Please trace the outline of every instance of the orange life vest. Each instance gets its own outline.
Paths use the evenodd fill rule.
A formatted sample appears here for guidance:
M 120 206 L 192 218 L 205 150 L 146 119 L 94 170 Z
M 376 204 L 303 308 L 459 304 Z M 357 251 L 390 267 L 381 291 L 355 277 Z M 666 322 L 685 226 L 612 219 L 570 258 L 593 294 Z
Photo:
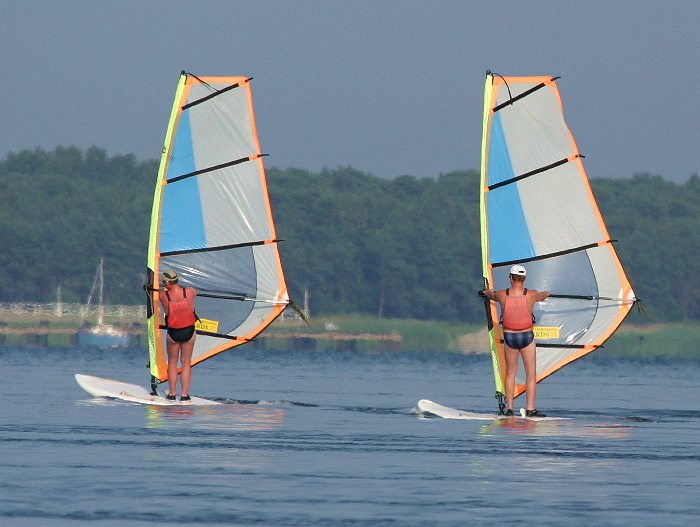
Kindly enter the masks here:
M 534 315 L 529 310 L 527 302 L 527 289 L 525 289 L 523 296 L 509 297 L 509 289 L 506 289 L 506 295 L 501 321 L 505 329 L 512 331 L 521 331 L 530 329 L 533 325 L 535 321 Z
M 183 297 L 179 299 L 173 300 L 167 290 L 165 293 L 168 299 L 168 312 L 166 315 L 166 327 L 174 329 L 180 329 L 189 327 L 195 324 L 196 316 L 187 300 L 186 295 L 187 288 L 182 288 L 183 293 Z

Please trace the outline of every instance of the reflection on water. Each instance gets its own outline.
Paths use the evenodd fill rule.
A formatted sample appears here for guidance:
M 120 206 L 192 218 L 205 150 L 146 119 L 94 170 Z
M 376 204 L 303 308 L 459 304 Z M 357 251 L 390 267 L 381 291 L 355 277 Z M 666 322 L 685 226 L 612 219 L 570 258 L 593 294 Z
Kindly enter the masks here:
M 613 423 L 578 424 L 575 420 L 551 420 L 541 421 L 513 418 L 511 419 L 499 419 L 482 426 L 479 433 L 482 436 L 491 436 L 499 434 L 537 436 L 564 436 L 580 438 L 591 437 L 598 437 L 616 439 L 630 439 L 630 427 L 621 424 Z
M 213 406 L 191 406 L 179 405 L 167 406 L 145 405 L 146 413 L 146 427 L 152 429 L 168 428 L 182 421 L 187 421 L 189 425 L 208 430 L 233 430 L 268 431 L 281 427 L 284 419 L 284 409 L 265 406 L 232 403 Z

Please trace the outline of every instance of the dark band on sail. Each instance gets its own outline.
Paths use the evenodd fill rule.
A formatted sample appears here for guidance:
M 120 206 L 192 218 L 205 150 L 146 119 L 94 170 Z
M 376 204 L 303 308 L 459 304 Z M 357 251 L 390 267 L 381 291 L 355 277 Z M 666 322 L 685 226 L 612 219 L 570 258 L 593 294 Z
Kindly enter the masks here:
M 177 255 L 211 252 L 256 246 L 263 245 L 270 243 L 277 243 L 282 240 L 275 239 L 273 240 L 265 240 L 220 246 L 204 248 L 192 249 L 176 251 L 172 251 L 160 253 L 160 258 Z
M 242 294 L 230 293 L 212 293 L 202 292 L 201 290 L 197 290 L 197 296 L 200 297 L 228 300 L 243 301 L 256 301 L 255 297 L 254 299 L 247 296 Z
M 201 330 L 196 330 L 196 334 L 209 336 L 231 340 L 237 340 L 243 342 L 248 342 L 253 339 L 248 339 L 232 335 L 223 334 Z M 159 325 L 159 329 L 163 330 L 167 330 L 169 328 L 163 324 Z
M 550 294 L 548 298 L 570 299 L 577 300 L 601 300 L 617 302 L 628 303 L 634 303 L 636 300 L 630 300 L 623 298 L 618 298 L 602 296 L 581 295 L 567 294 Z
M 259 154 L 247 157 L 202 169 L 166 180 L 168 184 L 192 177 L 198 176 L 202 174 L 218 170 L 257 159 L 268 156 L 268 154 Z
M 501 104 L 494 107 L 493 111 L 494 113 L 505 107 L 510 105 L 519 100 L 533 93 L 546 86 L 561 77 L 552 77 L 547 83 L 543 82 L 516 96 L 511 98 L 507 101 Z
M 508 185 L 529 177 L 552 169 L 565 164 L 573 160 L 584 156 L 577 155 L 571 158 L 565 158 L 558 161 L 515 177 L 496 183 L 488 187 L 489 191 Z
M 493 268 L 519 264 L 561 256 L 601 246 L 601 243 L 593 243 L 582 246 L 552 253 L 528 258 L 492 263 Z M 611 243 L 615 240 L 608 240 L 602 243 L 605 244 Z
M 181 107 L 181 109 L 184 110 L 188 109 L 194 106 L 207 101 L 217 96 L 236 88 L 240 87 L 242 83 L 237 83 L 217 91 L 216 92 L 196 100 Z M 244 83 L 250 82 L 251 78 L 249 78 L 244 81 Z M 202 83 L 201 79 L 197 79 Z
M 556 348 L 579 349 L 583 349 L 581 348 L 591 347 L 590 345 L 578 344 L 567 344 L 545 343 L 536 343 L 536 348 Z M 596 349 L 604 347 L 602 346 L 594 346 L 591 348 Z M 502 339 L 498 339 L 501 344 L 503 344 L 506 342 Z
M 219 338 L 244 342 L 248 342 L 252 340 L 236 336 L 217 333 L 200 330 L 196 330 L 197 335 L 204 335 Z
M 576 349 L 580 349 L 590 347 L 590 345 L 576 344 L 565 344 L 543 343 L 536 343 L 536 347 L 541 348 L 559 348 Z M 604 346 L 594 346 L 593 349 L 597 349 Z

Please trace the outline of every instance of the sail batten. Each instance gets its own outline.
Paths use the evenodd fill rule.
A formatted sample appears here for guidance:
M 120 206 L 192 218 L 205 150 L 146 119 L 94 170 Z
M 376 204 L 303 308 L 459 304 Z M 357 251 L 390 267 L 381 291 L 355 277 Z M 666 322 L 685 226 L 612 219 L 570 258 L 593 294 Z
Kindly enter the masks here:
M 512 178 L 489 186 L 486 190 L 490 191 L 504 186 L 509 185 L 521 180 L 547 171 L 574 160 L 581 156 L 577 155 L 566 158 L 560 160 L 545 166 L 533 170 L 524 174 L 519 175 Z
M 560 251 L 553 253 L 540 255 L 521 259 L 497 262 L 492 262 L 491 265 L 493 268 L 509 266 L 516 264 L 520 264 L 557 257 L 582 251 L 606 244 L 611 243 L 612 239 L 589 244 Z
M 153 284 L 165 269 L 176 271 L 182 285 L 203 292 L 197 298 L 197 337 L 191 362 L 195 365 L 222 352 L 250 341 L 267 327 L 290 304 L 280 257 L 260 146 L 254 117 L 249 77 L 201 77 L 183 73 L 177 88 L 155 189 L 149 242 L 147 275 Z M 160 382 L 168 377 L 164 353 L 166 334 L 163 326 L 157 288 L 148 300 L 149 357 L 152 377 Z M 236 291 L 234 294 L 207 294 L 206 291 L 219 293 Z
M 488 288 L 505 289 L 508 285 L 509 265 L 527 264 L 526 288 L 549 291 L 554 294 L 535 308 L 538 382 L 567 364 L 601 347 L 628 315 L 636 298 L 615 250 L 589 184 L 577 146 L 564 119 L 561 100 L 555 77 L 504 77 L 488 73 L 484 93 L 480 205 L 483 279 Z M 492 322 L 500 319 L 498 303 L 486 301 L 489 335 L 497 394 L 503 394 L 505 370 L 503 343 L 500 325 Z M 524 391 L 524 373 L 521 365 L 516 382 L 516 396 Z
M 279 240 L 258 240 L 254 241 L 224 246 L 200 248 L 177 251 L 161 252 L 160 257 L 171 256 L 181 254 L 189 254 L 205 252 L 213 252 L 245 247 L 249 247 L 275 243 L 279 243 Z
M 246 79 L 240 83 L 236 83 L 225 88 L 218 90 L 212 87 L 201 79 L 195 76 L 193 77 L 212 89 L 213 93 L 190 102 L 183 106 L 181 110 L 186 110 L 190 108 L 208 101 L 217 96 L 234 89 L 239 87 L 243 84 L 250 81 L 252 79 Z
M 255 154 L 250 156 L 241 158 L 214 166 L 201 169 L 191 173 L 181 175 L 165 181 L 170 184 L 189 178 L 216 171 L 225 168 L 261 158 L 267 156 L 267 154 Z

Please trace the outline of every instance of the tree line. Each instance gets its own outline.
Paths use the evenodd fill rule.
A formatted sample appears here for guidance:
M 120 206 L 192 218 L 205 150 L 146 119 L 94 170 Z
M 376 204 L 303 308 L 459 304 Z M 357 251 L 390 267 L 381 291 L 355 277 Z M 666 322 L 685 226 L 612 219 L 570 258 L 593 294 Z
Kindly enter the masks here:
M 286 277 L 292 297 L 299 300 L 308 289 L 313 314 L 360 313 L 386 317 L 451 320 L 481 322 L 484 308 L 474 293 L 481 285 L 479 206 L 479 174 L 475 171 L 458 171 L 429 178 L 402 176 L 389 181 L 345 166 L 317 173 L 296 169 L 268 169 L 268 183 Z M 156 160 L 137 161 L 133 155 L 108 157 L 104 150 L 60 147 L 51 152 L 38 149 L 9 154 L 0 164 L 0 190 L 4 199 L 0 214 L 0 270 L 0 301 L 53 302 L 60 286 L 63 301 L 85 302 L 100 258 L 105 258 L 105 302 L 131 304 L 143 302 L 143 284 L 151 205 L 157 168 Z M 652 321 L 700 320 L 700 265 L 694 255 L 700 254 L 700 179 L 694 175 L 684 184 L 675 184 L 655 175 L 640 174 L 628 179 L 594 179 L 590 181 L 611 235 L 638 297 L 646 303 Z

